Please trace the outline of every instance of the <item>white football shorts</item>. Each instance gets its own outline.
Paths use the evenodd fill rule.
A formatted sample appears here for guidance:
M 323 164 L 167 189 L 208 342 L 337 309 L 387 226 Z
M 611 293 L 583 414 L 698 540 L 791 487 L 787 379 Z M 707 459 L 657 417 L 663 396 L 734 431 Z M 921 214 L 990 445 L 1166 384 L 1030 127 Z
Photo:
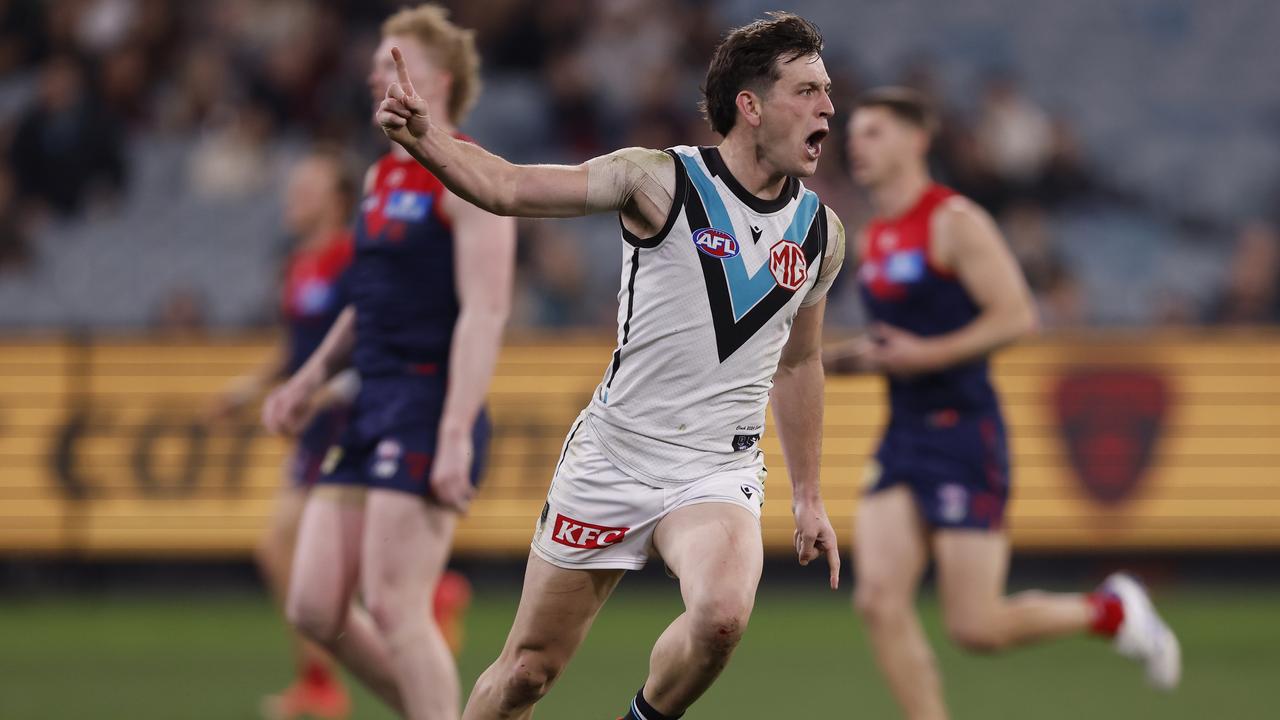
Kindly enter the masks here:
M 703 503 L 728 503 L 744 507 L 759 520 L 764 498 L 765 469 L 762 452 L 755 464 L 722 472 L 691 482 L 662 488 L 639 481 L 622 470 L 604 454 L 584 414 L 579 417 L 565 443 L 532 543 L 532 550 L 543 559 L 565 569 L 641 569 L 655 552 L 652 537 L 657 524 L 675 509 Z

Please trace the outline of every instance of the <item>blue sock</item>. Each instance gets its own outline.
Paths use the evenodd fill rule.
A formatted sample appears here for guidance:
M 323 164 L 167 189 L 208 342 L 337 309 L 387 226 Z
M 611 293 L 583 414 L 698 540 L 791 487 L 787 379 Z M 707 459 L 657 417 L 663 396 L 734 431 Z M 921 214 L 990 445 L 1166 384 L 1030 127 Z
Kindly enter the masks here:
M 621 720 L 677 720 L 683 716 L 683 713 L 672 715 L 665 715 L 653 708 L 643 697 L 643 687 L 634 698 L 627 713 Z

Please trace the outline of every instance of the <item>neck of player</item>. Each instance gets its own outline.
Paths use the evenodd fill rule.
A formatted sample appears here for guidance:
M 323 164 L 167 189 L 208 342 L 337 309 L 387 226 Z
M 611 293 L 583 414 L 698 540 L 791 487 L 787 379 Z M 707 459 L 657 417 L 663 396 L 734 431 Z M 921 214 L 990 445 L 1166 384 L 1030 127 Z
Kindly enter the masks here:
M 921 164 L 911 166 L 891 176 L 872 188 L 870 194 L 878 216 L 886 218 L 894 218 L 904 214 L 915 206 L 932 182 L 925 165 Z
M 742 187 L 757 197 L 766 200 L 774 200 L 782 193 L 788 176 L 766 163 L 753 142 L 738 134 L 731 133 L 718 147 L 722 160 L 729 171 Z

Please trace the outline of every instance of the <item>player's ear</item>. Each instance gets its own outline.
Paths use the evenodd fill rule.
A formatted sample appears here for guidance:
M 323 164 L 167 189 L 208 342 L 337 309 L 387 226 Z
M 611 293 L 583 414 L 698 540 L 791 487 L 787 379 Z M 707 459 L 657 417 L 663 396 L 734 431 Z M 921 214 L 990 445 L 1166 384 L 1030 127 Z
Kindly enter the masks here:
M 744 89 L 738 93 L 735 102 L 738 112 L 748 124 L 751 127 L 759 127 L 762 115 L 761 98 L 755 93 L 749 90 Z

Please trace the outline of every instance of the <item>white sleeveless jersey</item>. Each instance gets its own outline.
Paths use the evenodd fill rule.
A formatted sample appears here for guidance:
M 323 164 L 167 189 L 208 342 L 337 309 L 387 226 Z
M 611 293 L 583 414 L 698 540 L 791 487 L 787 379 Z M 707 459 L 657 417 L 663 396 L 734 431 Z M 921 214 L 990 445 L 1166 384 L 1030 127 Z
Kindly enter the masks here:
M 681 146 L 667 150 L 677 160 L 673 207 L 663 228 L 651 239 L 638 238 L 624 228 L 624 261 L 619 302 L 618 346 L 588 409 L 587 418 L 604 451 L 620 468 L 642 481 L 660 485 L 685 483 L 762 459 L 757 444 L 764 429 L 768 396 L 783 347 L 800 306 L 817 302 L 826 291 L 833 267 L 815 290 L 823 263 L 830 260 L 826 211 L 816 195 L 792 177 L 776 201 L 761 200 L 747 192 L 728 171 L 716 149 Z

